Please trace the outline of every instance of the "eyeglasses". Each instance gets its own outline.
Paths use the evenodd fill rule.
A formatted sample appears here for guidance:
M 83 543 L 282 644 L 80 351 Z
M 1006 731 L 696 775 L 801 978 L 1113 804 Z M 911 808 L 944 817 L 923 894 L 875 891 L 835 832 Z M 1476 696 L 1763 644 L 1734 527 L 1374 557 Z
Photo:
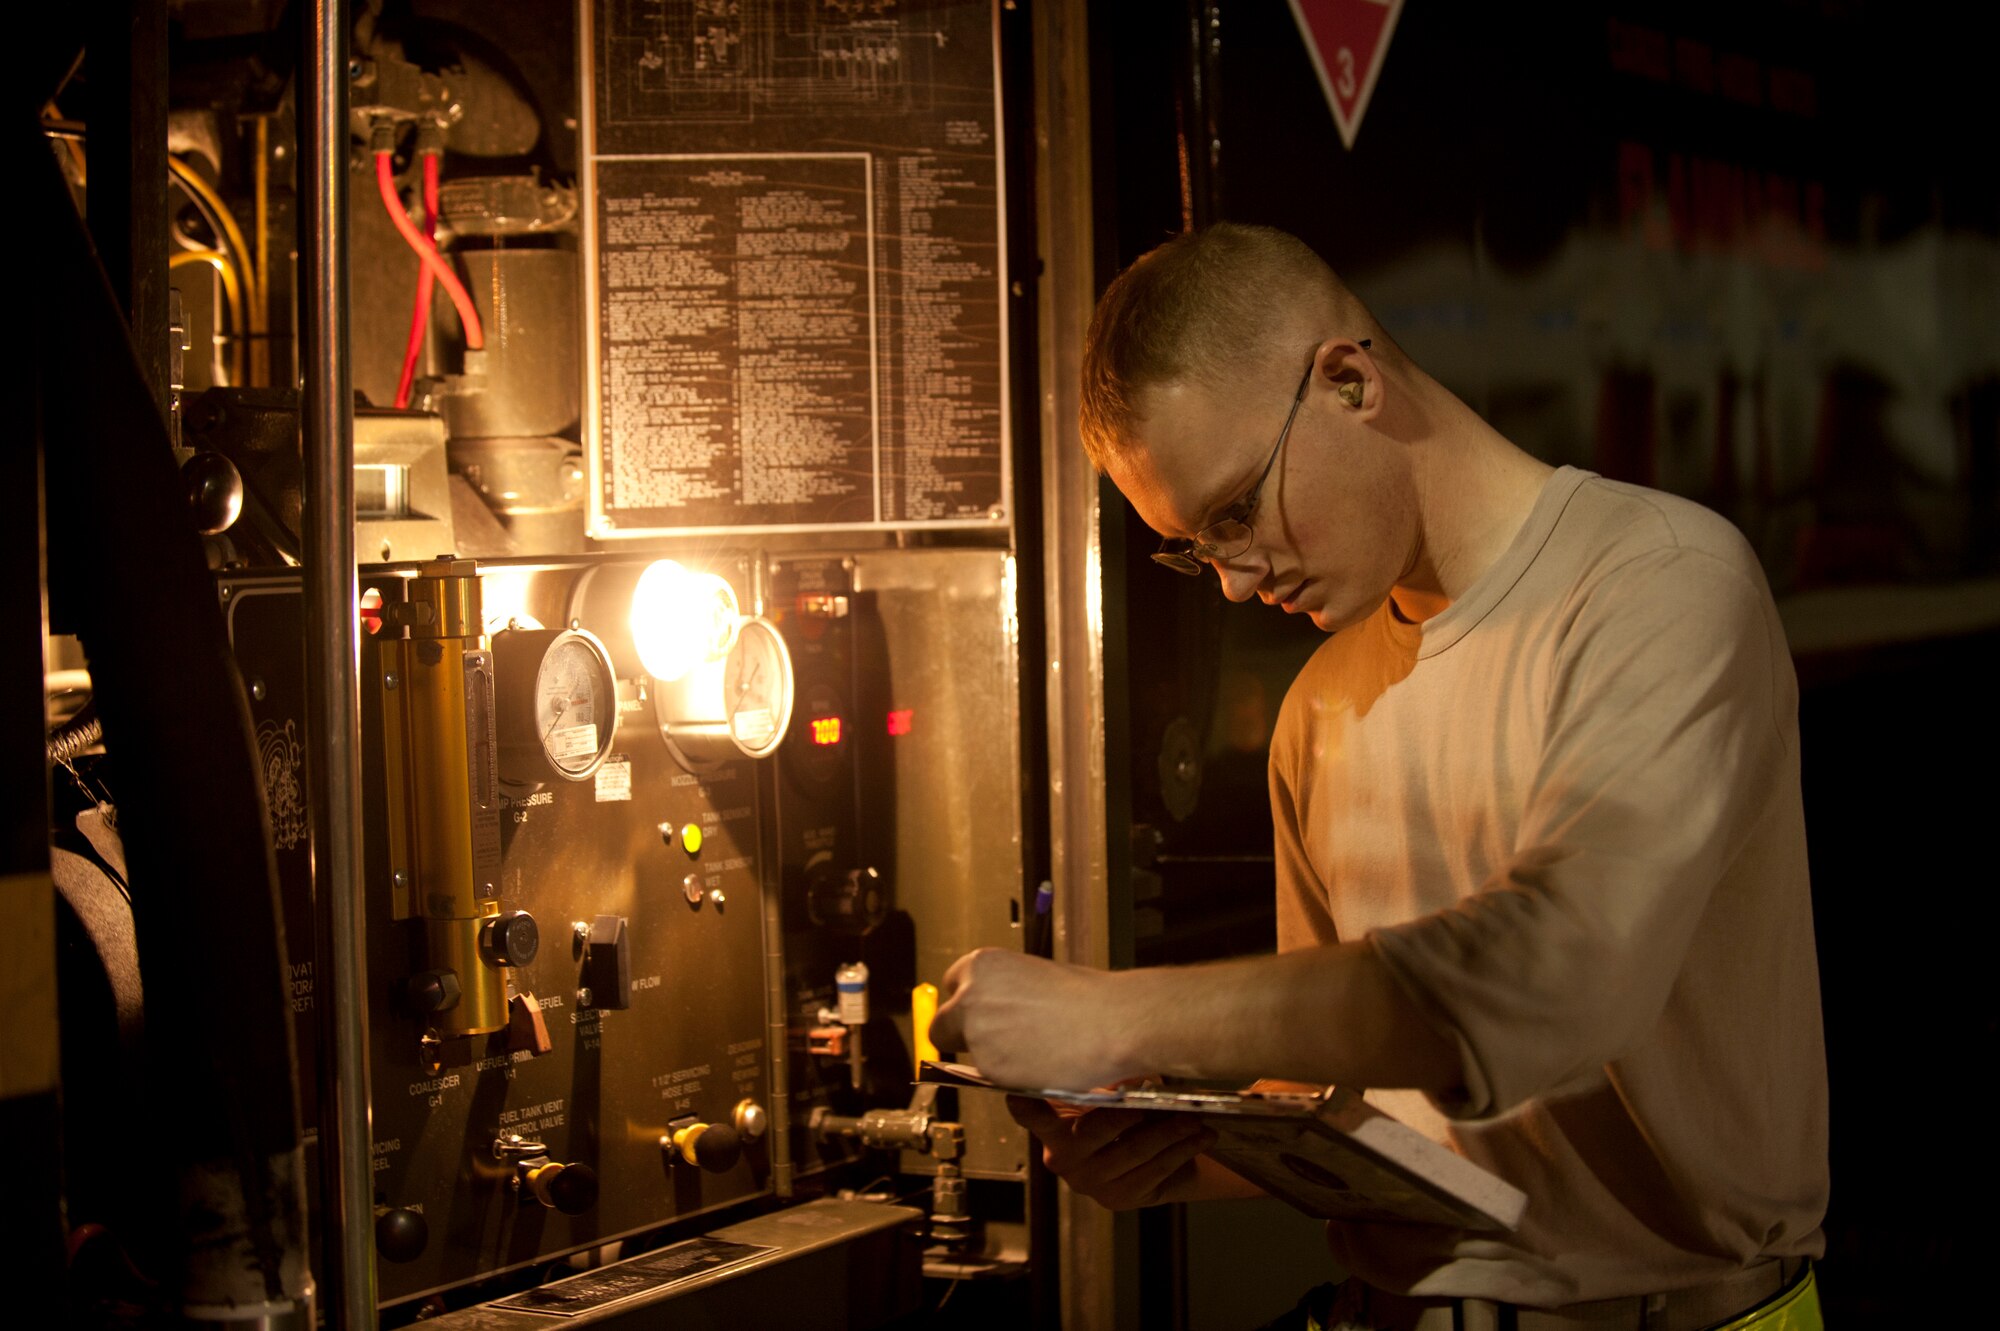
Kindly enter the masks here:
M 1247 550 L 1253 539 L 1252 521 L 1261 489 L 1285 443 L 1311 380 L 1314 362 L 1311 358 L 1299 382 L 1290 411 L 1260 475 L 1247 494 L 1212 523 L 1196 532 L 1192 539 L 1170 538 L 1163 541 L 1160 549 L 1151 556 L 1155 562 L 1186 576 L 1199 576 L 1204 564 L 1235 557 Z M 1362 339 L 1358 345 L 1365 349 L 1371 345 L 1372 339 Z

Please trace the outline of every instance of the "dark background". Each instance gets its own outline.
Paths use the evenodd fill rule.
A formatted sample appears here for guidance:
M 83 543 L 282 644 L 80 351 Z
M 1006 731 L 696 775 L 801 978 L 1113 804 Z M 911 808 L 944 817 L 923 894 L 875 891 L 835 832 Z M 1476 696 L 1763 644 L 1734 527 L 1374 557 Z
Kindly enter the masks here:
M 1786 620 L 1801 681 L 1804 774 L 1833 1099 L 1833 1196 L 1821 1290 L 1829 1318 L 1850 1325 L 1965 1305 L 1964 1270 L 1992 1229 L 1965 1185 L 1989 1173 L 1967 1090 L 1995 1039 L 1986 983 L 1992 874 L 1980 833 L 1991 811 L 1995 665 L 2000 663 L 2000 193 L 1988 143 L 2000 114 L 1970 9 L 1848 0 L 1768 0 L 1731 4 L 1500 5 L 1413 0 L 1403 6 L 1352 150 L 1341 138 L 1285 0 L 1230 0 L 1096 11 L 1092 35 L 1101 280 L 1188 224 L 1224 219 L 1286 227 L 1322 252 L 1419 362 L 1531 453 L 1696 498 L 1734 520 L 1759 552 Z M 1109 683 L 1113 732 L 1128 734 L 1134 960 L 1145 965 L 1263 950 L 1273 942 L 1264 752 L 1285 686 L 1322 637 L 1306 622 L 1224 602 L 1213 582 L 1166 575 L 1146 559 L 1158 540 L 1108 487 L 1106 540 L 1125 674 Z M 1187 1321 L 1189 1268 L 1200 1270 L 1201 1229 L 1164 1215 L 1145 1226 L 1147 1315 Z

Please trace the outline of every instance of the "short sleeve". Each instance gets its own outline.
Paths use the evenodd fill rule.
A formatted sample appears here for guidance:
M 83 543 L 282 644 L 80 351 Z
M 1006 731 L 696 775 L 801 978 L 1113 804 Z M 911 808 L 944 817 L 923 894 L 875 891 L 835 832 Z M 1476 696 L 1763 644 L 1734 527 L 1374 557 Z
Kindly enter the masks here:
M 1513 852 L 1503 870 L 1457 907 L 1372 934 L 1381 958 L 1434 1025 L 1458 1042 L 1464 1066 L 1464 1096 L 1439 1107 L 1458 1118 L 1491 1116 L 1595 1072 L 1654 1031 L 1712 891 L 1771 808 L 1789 746 L 1776 709 L 1791 668 L 1761 574 L 1704 551 L 1670 547 L 1636 557 L 1581 589 L 1558 623 L 1560 646 L 1551 654 L 1540 748 Z

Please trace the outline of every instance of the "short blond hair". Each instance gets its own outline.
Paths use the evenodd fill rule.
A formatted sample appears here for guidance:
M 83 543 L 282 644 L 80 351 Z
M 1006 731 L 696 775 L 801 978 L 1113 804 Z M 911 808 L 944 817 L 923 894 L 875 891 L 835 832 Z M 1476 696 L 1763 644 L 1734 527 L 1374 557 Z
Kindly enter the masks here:
M 1114 280 L 1097 304 L 1086 337 L 1082 363 L 1080 426 L 1083 445 L 1097 471 L 1134 440 L 1140 394 L 1161 384 L 1194 383 L 1213 388 L 1265 379 L 1295 379 L 1317 342 L 1337 331 L 1356 337 L 1382 336 L 1374 320 L 1319 255 L 1296 237 L 1272 227 L 1219 223 L 1181 234 L 1143 255 Z

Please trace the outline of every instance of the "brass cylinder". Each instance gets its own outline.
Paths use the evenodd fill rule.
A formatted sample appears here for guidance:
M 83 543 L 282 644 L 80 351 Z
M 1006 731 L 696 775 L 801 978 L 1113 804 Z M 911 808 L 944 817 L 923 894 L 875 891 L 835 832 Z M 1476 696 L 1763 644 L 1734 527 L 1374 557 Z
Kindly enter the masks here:
M 483 639 L 483 609 L 476 560 L 441 558 L 424 565 L 408 588 L 408 602 L 417 610 L 409 626 L 413 638 L 442 638 Z
M 479 936 L 487 915 L 466 919 L 425 919 L 422 923 L 427 961 L 432 968 L 449 968 L 458 975 L 462 991 L 457 1005 L 430 1018 L 428 1023 L 445 1037 L 478 1035 L 504 1028 L 507 1023 L 506 986 L 502 970 L 488 962 L 480 953 Z
M 411 636 L 383 644 L 382 698 L 395 916 L 420 921 L 424 965 L 419 969 L 450 969 L 459 977 L 460 999 L 433 1022 L 442 1035 L 471 1035 L 502 1029 L 506 1023 L 506 988 L 502 972 L 482 955 L 477 942 L 482 924 L 499 910 L 499 797 L 494 734 L 491 655 L 482 633 L 481 602 L 476 565 L 471 560 L 441 559 L 426 565 L 412 582 L 398 619 Z

